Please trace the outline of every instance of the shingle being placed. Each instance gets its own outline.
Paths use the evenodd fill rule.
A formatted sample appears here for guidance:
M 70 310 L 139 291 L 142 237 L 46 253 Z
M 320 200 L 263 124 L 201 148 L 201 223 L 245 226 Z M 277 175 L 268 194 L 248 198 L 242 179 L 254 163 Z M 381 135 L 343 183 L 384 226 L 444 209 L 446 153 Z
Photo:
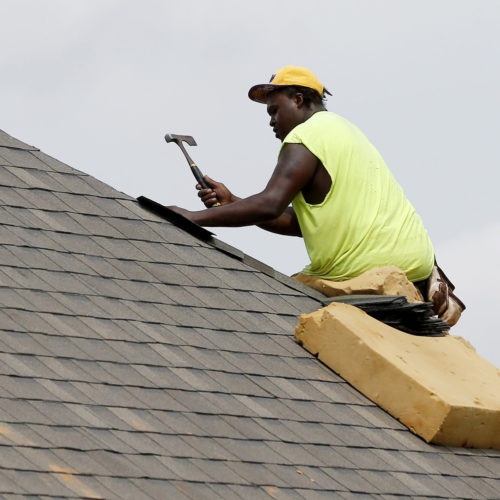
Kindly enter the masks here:
M 322 296 L 224 243 L 203 229 L 184 226 L 178 219 L 167 221 L 140 206 L 136 200 L 0 131 L 0 435 L 0 497 L 235 499 L 406 498 L 494 498 L 500 483 L 500 454 L 496 451 L 449 448 L 427 445 L 296 344 L 293 336 L 299 315 L 324 306 Z

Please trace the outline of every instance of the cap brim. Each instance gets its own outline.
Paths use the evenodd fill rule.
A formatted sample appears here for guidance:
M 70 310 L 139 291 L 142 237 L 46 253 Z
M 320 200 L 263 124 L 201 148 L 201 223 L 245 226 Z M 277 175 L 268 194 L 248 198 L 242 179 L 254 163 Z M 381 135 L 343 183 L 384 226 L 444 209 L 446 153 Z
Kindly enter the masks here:
M 267 101 L 268 94 L 276 89 L 285 87 L 289 87 L 290 85 L 263 84 L 259 84 L 250 88 L 248 93 L 248 97 L 252 100 L 256 102 L 265 104 Z M 332 94 L 324 87 L 323 93 L 331 96 Z
M 256 102 L 265 104 L 267 100 L 267 97 L 270 92 L 275 90 L 278 88 L 286 87 L 290 85 L 259 84 L 250 88 L 248 93 L 248 97 L 252 100 Z

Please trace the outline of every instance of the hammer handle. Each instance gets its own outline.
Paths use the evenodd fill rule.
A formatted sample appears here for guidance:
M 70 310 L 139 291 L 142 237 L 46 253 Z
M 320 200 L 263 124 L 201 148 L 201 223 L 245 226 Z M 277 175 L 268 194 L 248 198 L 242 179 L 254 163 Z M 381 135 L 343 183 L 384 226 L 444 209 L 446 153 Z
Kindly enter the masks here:
M 203 177 L 203 175 L 199 169 L 195 164 L 191 164 L 191 169 L 196 179 L 203 189 L 208 189 L 209 187 L 206 183 Z
M 190 166 L 194 176 L 203 189 L 209 189 L 209 187 L 205 181 L 201 172 L 197 166 L 195 165 L 197 164 L 191 164 Z M 211 206 L 216 207 L 220 206 L 220 204 L 221 203 L 217 202 Z

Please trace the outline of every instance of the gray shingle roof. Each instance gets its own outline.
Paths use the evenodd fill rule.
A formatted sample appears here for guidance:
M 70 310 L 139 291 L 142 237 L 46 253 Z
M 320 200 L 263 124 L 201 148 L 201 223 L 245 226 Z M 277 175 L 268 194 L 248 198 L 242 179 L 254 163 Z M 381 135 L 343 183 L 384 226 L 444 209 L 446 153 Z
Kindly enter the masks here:
M 141 208 L 135 200 L 13 138 L 0 131 L 0 492 L 4 497 L 80 498 L 299 499 L 348 498 L 500 498 L 500 451 L 444 448 L 428 445 L 338 377 L 292 340 L 298 315 L 322 306 L 317 294 L 219 241 L 204 241 Z

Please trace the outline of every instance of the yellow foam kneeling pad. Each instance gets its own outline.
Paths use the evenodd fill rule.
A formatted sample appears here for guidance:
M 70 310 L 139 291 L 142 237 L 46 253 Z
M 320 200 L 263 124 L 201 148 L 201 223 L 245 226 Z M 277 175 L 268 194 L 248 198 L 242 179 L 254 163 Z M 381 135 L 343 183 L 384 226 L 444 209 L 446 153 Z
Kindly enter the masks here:
M 301 314 L 294 338 L 308 350 L 366 396 L 428 442 L 444 445 L 500 449 L 500 370 L 480 356 L 457 337 L 423 337 L 410 335 L 390 327 L 371 317 L 356 307 L 340 303 L 334 303 L 310 314 Z

